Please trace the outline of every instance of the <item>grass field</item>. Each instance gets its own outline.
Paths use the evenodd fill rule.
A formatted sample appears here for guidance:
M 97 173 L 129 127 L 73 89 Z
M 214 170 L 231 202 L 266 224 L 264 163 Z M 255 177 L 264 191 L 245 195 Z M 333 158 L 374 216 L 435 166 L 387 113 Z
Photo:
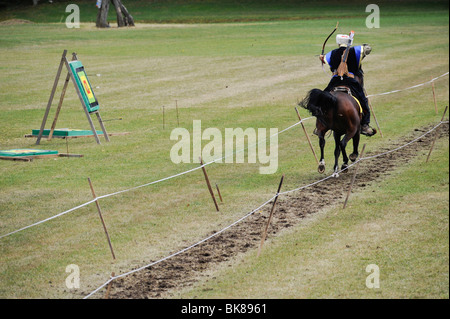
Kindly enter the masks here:
M 441 142 L 439 153 L 431 165 L 424 163 L 423 158 L 418 159 L 408 167 L 403 167 L 387 180 L 360 193 L 352 199 L 351 207 L 344 210 L 341 205 L 321 212 L 307 219 L 300 225 L 283 236 L 273 239 L 265 252 L 258 259 L 256 252 L 224 268 L 207 282 L 199 282 L 196 288 L 176 295 L 183 298 L 228 298 L 232 296 L 261 299 L 281 298 L 286 299 L 325 298 L 377 299 L 404 298 L 448 298 L 448 225 L 448 163 L 444 160 L 448 157 L 447 140 Z M 379 288 L 370 290 L 366 285 L 366 279 L 371 272 L 366 270 L 367 265 L 378 265 L 380 277 Z
M 0 161 L 0 236 L 82 204 L 92 199 L 87 177 L 92 179 L 97 197 L 141 185 L 199 166 L 195 163 L 175 164 L 170 160 L 170 151 L 175 142 L 169 139 L 171 131 L 178 126 L 175 105 L 179 107 L 179 126 L 192 130 L 193 120 L 202 120 L 202 128 L 285 128 L 298 121 L 293 106 L 313 87 L 324 88 L 328 81 L 317 58 L 324 40 L 339 20 L 340 32 L 356 31 L 356 44 L 371 43 L 373 50 L 364 63 L 367 94 L 386 92 L 425 82 L 448 71 L 448 3 L 380 2 L 381 29 L 367 29 L 365 5 L 350 1 L 339 7 L 325 2 L 267 2 L 264 6 L 251 1 L 241 2 L 242 10 L 234 2 L 202 1 L 156 1 L 146 7 L 143 1 L 129 2 L 128 8 L 137 20 L 135 28 L 99 30 L 95 28 L 95 8 L 92 2 L 80 2 L 81 29 L 67 29 L 64 23 L 65 4 L 43 5 L 35 9 L 10 9 L 0 12 L 0 19 L 28 19 L 34 24 L 0 24 L 0 149 L 33 148 L 35 140 L 22 137 L 40 126 L 62 52 L 76 52 L 83 63 L 99 100 L 102 117 L 109 132 L 130 132 L 129 135 L 111 137 L 111 142 L 98 145 L 91 139 L 41 141 L 39 148 L 82 154 L 83 158 L 40 159 L 29 163 Z M 448 298 L 448 140 L 438 143 L 430 165 L 419 164 L 420 160 L 401 168 L 387 180 L 354 197 L 355 205 L 335 216 L 325 211 L 269 244 L 261 261 L 252 252 L 227 271 L 218 270 L 216 281 L 198 284 L 192 291 L 181 291 L 183 297 L 266 298 L 364 297 L 401 298 Z M 301 129 L 297 127 L 279 135 L 278 172 L 268 175 L 259 174 L 259 164 L 214 164 L 206 167 L 211 181 L 219 184 L 224 200 L 219 213 L 215 211 L 200 170 L 160 183 L 106 198 L 100 202 L 117 258 L 113 262 L 94 203 L 40 225 L 0 239 L 0 297 L 5 298 L 77 298 L 103 284 L 112 272 L 123 273 L 169 254 L 206 237 L 211 231 L 223 228 L 272 196 L 282 174 L 287 175 L 283 189 L 291 189 L 321 178 Z M 439 121 L 442 114 L 435 114 L 431 86 L 427 85 L 413 90 L 373 98 L 372 102 L 385 137 L 362 138 L 369 151 L 374 152 L 419 128 Z M 70 83 L 57 126 L 84 129 L 90 128 L 74 89 Z M 362 267 L 374 260 L 381 267 L 382 290 L 368 290 L 363 286 L 367 275 Z M 66 265 L 77 264 L 81 271 L 81 288 L 74 291 L 65 287 Z M 448 75 L 435 82 L 439 113 L 448 105 L 448 79 Z M 335 262 L 339 250 L 349 239 L 353 247 Z M 47 127 L 51 125 L 61 89 L 61 84 L 58 89 Z M 300 241 L 309 252 L 293 253 L 292 246 Z M 383 230 L 362 236 L 369 225 Z M 333 150 L 329 139 L 326 157 L 330 164 Z M 266 294 L 256 293 L 274 285 L 274 281 L 280 284 Z M 306 127 L 312 133 L 314 122 L 308 120 Z M 405 205 L 416 198 L 422 205 Z M 334 39 L 330 39 L 326 49 L 334 48 Z M 283 265 L 274 274 L 272 264 Z M 302 117 L 310 116 L 305 110 L 300 110 Z M 369 219 L 362 211 L 373 212 Z

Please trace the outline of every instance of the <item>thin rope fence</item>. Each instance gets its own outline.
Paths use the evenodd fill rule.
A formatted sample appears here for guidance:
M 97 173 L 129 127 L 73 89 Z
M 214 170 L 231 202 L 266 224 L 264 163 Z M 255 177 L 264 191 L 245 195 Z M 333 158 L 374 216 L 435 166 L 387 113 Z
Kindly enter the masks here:
M 119 191 L 96 197 L 92 200 L 86 202 L 70 209 L 45 219 L 24 227 L 11 232 L 0 236 L 0 239 L 39 225 L 74 211 L 84 207 L 99 200 L 135 190 L 169 180 L 201 169 L 204 167 L 225 159 L 248 149 L 256 146 L 266 141 L 287 131 L 300 124 L 305 121 L 310 119 L 314 117 L 309 117 L 299 121 L 280 131 L 269 136 L 269 138 L 264 138 L 255 143 L 237 151 L 233 151 L 233 152 L 227 155 L 213 160 L 204 164 L 188 170 L 163 178 L 144 184 L 127 189 Z
M 62 216 L 86 206 L 92 204 L 98 200 L 121 194 L 159 183 L 196 171 L 206 166 L 235 155 L 259 144 L 265 142 L 267 137 L 256 143 L 238 151 L 235 151 L 227 156 L 223 156 L 197 167 L 163 178 L 141 185 L 97 197 L 89 201 L 45 219 L 0 236 L 1 239 L 25 230 L 34 227 Z M 403 89 L 386 92 L 367 96 L 370 97 L 384 95 L 403 91 L 419 87 L 433 82 L 449 74 L 449 72 L 447 72 L 426 82 L 422 83 Z M 299 121 L 288 127 L 270 136 L 269 138 L 279 135 L 310 119 L 314 117 L 308 117 Z
M 252 215 L 271 202 L 277 195 L 273 195 L 271 198 L 236 221 L 217 232 L 209 236 L 194 244 L 168 256 L 123 274 L 115 276 L 111 276 L 110 279 L 83 298 L 84 299 L 88 299 L 93 295 L 113 281 L 120 278 L 124 277 L 150 267 L 183 253 L 219 235 Z M 346 168 L 338 171 L 337 174 L 339 174 L 360 162 L 363 161 L 386 155 L 406 147 L 418 141 L 437 129 L 437 128 L 443 124 L 448 124 L 450 121 L 440 121 L 439 123 L 425 133 L 409 142 L 394 149 L 371 156 L 360 158 Z M 323 182 L 331 178 L 335 178 L 335 173 L 315 182 L 290 190 L 278 193 L 278 196 L 284 195 L 310 187 Z
M 367 98 L 377 96 L 387 95 L 389 94 L 396 93 L 412 89 L 423 86 L 427 84 L 429 84 L 445 76 L 449 75 L 449 72 L 447 72 L 435 78 L 434 78 L 429 81 L 412 86 L 402 89 L 381 93 L 371 95 L 367 95 Z
M 247 214 L 231 224 L 219 231 L 190 246 L 168 256 L 156 261 L 136 269 L 120 275 L 116 276 L 112 276 L 109 280 L 82 299 L 86 299 L 94 294 L 114 280 L 120 278 L 124 277 L 142 270 L 169 259 L 187 251 L 209 240 L 210 239 L 215 237 L 237 224 L 249 217 L 269 203 L 275 198 L 275 194 L 274 196 Z

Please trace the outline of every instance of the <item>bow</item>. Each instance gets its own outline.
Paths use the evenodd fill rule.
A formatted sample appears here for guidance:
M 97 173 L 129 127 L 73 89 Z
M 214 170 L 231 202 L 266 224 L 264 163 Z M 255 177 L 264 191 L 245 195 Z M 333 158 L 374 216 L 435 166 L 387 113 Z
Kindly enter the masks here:
M 337 30 L 339 22 L 337 22 L 336 27 L 334 29 L 329 35 L 326 39 L 324 43 L 323 44 L 322 50 L 321 53 L 322 57 L 324 54 L 325 46 L 328 40 L 334 33 Z M 322 61 L 324 60 L 321 60 L 322 68 L 323 71 L 325 72 L 323 69 L 324 62 Z

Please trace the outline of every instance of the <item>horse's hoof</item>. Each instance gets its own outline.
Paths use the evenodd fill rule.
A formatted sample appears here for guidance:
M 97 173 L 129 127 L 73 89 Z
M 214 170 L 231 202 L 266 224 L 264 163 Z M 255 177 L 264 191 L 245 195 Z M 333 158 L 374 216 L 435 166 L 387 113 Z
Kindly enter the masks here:
M 348 165 L 347 164 L 343 164 L 341 167 L 341 169 L 343 173 L 347 173 L 348 171 Z
M 353 162 L 355 162 L 358 157 L 358 154 L 353 153 L 349 155 L 349 159 Z
M 325 165 L 321 164 L 319 164 L 318 168 L 318 172 L 321 174 L 323 174 L 325 171 Z
M 339 177 L 339 174 L 336 172 L 332 174 L 332 177 L 337 178 Z

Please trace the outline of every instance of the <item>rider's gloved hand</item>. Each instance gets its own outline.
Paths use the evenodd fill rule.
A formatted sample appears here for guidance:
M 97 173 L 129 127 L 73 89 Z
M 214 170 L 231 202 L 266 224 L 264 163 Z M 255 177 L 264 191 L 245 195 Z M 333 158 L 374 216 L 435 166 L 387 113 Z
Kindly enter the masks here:
M 363 51 L 365 56 L 369 55 L 371 53 L 372 49 L 370 45 L 368 44 L 363 44 Z

